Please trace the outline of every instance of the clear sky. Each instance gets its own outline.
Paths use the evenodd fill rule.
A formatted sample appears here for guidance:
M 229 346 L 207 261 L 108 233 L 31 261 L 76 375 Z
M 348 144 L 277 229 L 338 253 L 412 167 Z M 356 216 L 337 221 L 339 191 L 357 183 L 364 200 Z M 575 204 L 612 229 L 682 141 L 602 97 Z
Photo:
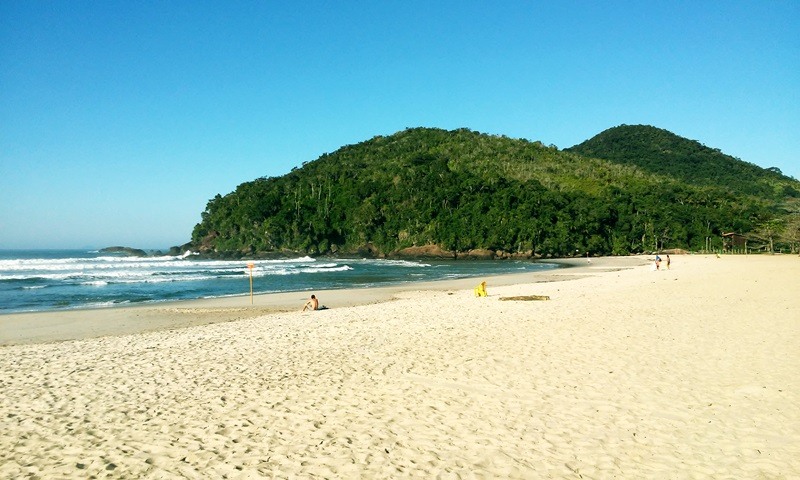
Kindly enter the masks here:
M 0 1 L 0 248 L 92 248 L 117 245 L 159 249 L 187 242 L 209 198 L 233 191 L 238 184 L 264 176 L 279 176 L 336 148 L 412 127 L 465 128 L 569 147 L 615 125 L 649 123 L 763 167 L 775 167 L 800 179 L 800 1 L 547 2 L 515 1 L 190 1 Z

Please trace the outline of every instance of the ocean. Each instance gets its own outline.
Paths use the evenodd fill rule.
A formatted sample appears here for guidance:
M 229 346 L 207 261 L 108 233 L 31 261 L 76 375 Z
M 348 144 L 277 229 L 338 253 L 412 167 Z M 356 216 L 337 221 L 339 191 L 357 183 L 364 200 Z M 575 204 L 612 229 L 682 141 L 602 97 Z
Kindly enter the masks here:
M 152 302 L 248 295 L 250 290 L 248 263 L 252 263 L 253 290 L 255 294 L 298 291 L 370 287 L 436 280 L 528 272 L 557 268 L 556 264 L 528 261 L 507 260 L 501 261 L 433 261 L 366 259 L 344 259 L 303 257 L 277 260 L 219 260 L 201 259 L 194 255 L 178 256 L 133 257 L 82 250 L 0 250 L 0 314 L 4 313 L 109 307 Z

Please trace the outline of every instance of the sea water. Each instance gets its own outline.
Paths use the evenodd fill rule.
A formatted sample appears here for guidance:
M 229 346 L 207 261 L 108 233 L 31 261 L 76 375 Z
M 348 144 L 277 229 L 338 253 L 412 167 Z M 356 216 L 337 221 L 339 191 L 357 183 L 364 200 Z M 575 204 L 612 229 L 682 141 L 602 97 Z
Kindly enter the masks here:
M 369 287 L 437 280 L 527 272 L 556 268 L 555 264 L 513 260 L 495 261 L 428 261 L 373 259 L 344 259 L 303 257 L 271 260 L 220 260 L 202 259 L 195 255 L 135 257 L 102 253 L 88 250 L 0 250 L 0 313 L 106 307 L 129 304 L 187 299 L 210 298 L 249 294 L 251 270 L 248 266 L 251 262 L 254 293 L 263 293 Z

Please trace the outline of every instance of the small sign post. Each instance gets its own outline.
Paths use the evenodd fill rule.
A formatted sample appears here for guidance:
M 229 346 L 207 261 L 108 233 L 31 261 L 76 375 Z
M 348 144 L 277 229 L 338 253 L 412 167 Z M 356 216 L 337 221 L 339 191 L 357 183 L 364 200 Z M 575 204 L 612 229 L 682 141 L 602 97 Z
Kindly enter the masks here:
M 247 265 L 249 270 L 250 282 L 250 292 L 251 306 L 253 303 L 253 273 L 254 263 L 248 263 Z

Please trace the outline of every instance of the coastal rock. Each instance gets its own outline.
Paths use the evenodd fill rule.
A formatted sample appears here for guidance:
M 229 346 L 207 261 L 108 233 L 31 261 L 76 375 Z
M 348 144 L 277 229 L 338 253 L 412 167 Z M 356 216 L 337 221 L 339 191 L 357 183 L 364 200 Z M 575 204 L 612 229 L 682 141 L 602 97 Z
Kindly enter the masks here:
M 129 247 L 117 246 L 113 246 L 111 247 L 107 247 L 99 250 L 100 253 L 104 253 L 123 254 L 123 255 L 141 257 L 147 256 L 147 252 L 143 250 Z
M 495 258 L 495 252 L 491 250 L 487 249 L 473 249 L 463 253 L 459 254 L 457 258 L 469 259 L 490 260 Z
M 199 244 L 200 245 L 194 245 L 194 248 L 199 252 L 204 254 L 216 251 L 215 243 L 215 239 L 219 236 L 219 232 L 215 231 L 210 231 L 207 235 L 203 237 Z
M 371 243 L 367 243 L 355 249 L 355 253 L 360 256 L 375 258 L 383 258 L 384 256 L 382 252 L 376 246 Z
M 402 249 L 395 252 L 392 256 L 412 258 L 427 258 L 448 259 L 452 259 L 456 258 L 456 254 L 451 251 L 444 250 L 439 245 L 432 245 L 415 246 Z

